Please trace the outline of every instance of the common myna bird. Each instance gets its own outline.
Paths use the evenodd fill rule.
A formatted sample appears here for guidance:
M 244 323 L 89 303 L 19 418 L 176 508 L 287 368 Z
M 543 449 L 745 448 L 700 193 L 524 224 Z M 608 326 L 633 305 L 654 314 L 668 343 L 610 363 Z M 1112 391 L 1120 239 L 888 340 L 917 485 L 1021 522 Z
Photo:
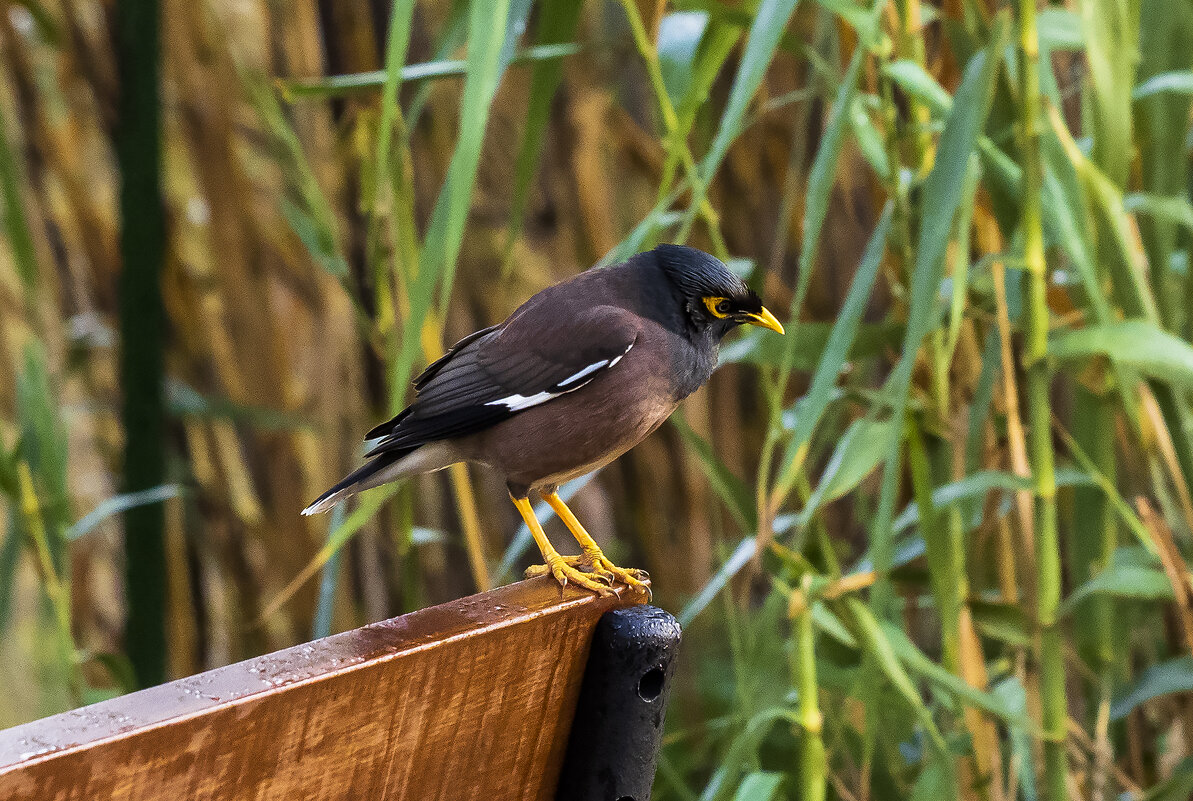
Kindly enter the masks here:
M 487 465 L 504 475 L 511 498 L 534 537 L 546 564 L 528 571 L 529 575 L 551 573 L 563 586 L 570 582 L 604 594 L 615 579 L 640 589 L 647 585 L 645 572 L 619 568 L 608 559 L 556 492 L 560 484 L 609 464 L 659 427 L 680 402 L 708 380 L 716 366 L 720 339 L 739 324 L 748 323 L 783 333 L 783 327 L 752 290 L 719 260 L 697 249 L 667 244 L 611 267 L 591 270 L 538 292 L 502 323 L 464 337 L 415 379 L 416 400 L 397 416 L 367 433 L 367 463 L 338 483 L 302 512 L 307 515 L 328 510 L 337 502 L 362 490 L 464 461 Z M 527 497 L 539 492 L 573 534 L 583 551 L 580 556 L 561 556 L 547 539 Z

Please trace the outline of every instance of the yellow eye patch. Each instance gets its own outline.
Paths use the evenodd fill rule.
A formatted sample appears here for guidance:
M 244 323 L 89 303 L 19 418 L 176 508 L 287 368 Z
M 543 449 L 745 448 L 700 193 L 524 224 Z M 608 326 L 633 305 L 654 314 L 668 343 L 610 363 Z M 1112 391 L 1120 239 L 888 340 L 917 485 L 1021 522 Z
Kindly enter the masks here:
M 731 305 L 727 298 L 721 297 L 704 297 L 702 300 L 707 309 L 714 317 L 722 319 L 728 317 L 731 311 Z

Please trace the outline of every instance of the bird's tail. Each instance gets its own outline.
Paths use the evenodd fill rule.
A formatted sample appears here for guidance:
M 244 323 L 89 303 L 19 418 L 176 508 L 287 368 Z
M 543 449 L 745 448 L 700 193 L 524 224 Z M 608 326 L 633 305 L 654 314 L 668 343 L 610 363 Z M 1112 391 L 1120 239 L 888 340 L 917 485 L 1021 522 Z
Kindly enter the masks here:
M 339 501 L 365 490 L 414 474 L 441 469 L 458 460 L 442 443 L 431 443 L 379 454 L 333 486 L 302 511 L 301 515 L 312 515 L 328 511 Z

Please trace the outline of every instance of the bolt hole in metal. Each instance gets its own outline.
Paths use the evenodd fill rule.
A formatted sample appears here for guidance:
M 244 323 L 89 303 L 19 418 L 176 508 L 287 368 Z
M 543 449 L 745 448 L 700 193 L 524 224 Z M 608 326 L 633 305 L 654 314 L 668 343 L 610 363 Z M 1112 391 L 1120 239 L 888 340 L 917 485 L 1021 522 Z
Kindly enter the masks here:
M 645 701 L 649 702 L 655 700 L 662 692 L 664 681 L 664 671 L 662 667 L 656 667 L 646 672 L 641 678 L 638 685 L 638 695 Z

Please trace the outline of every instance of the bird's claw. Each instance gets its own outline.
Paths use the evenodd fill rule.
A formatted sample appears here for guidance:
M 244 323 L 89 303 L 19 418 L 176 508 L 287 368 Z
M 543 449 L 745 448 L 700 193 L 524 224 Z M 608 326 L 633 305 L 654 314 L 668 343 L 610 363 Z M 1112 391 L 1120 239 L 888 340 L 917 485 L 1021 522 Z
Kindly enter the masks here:
M 593 579 L 611 585 L 615 578 L 615 574 L 611 572 L 597 567 L 593 560 L 586 555 L 561 555 L 562 563 L 582 572 Z M 533 578 L 551 574 L 555 572 L 546 564 L 537 564 L 526 568 L 523 575 L 527 578 Z
M 634 568 L 627 569 L 619 567 L 613 563 L 598 549 L 593 552 L 585 554 L 596 568 L 602 573 L 610 575 L 618 581 L 638 591 L 651 595 L 649 575 L 646 571 Z
M 624 569 L 613 564 L 602 552 L 560 556 L 558 561 L 552 560 L 550 564 L 538 564 L 527 568 L 524 573 L 525 578 L 533 578 L 552 574 L 563 587 L 570 582 L 603 595 L 608 593 L 615 582 L 624 584 L 636 591 L 643 593 L 649 598 L 651 594 L 649 573 L 638 569 Z
M 601 595 L 606 595 L 612 593 L 612 578 L 603 573 L 593 573 L 585 572 L 561 557 L 550 561 L 547 567 L 563 588 L 570 582 Z

